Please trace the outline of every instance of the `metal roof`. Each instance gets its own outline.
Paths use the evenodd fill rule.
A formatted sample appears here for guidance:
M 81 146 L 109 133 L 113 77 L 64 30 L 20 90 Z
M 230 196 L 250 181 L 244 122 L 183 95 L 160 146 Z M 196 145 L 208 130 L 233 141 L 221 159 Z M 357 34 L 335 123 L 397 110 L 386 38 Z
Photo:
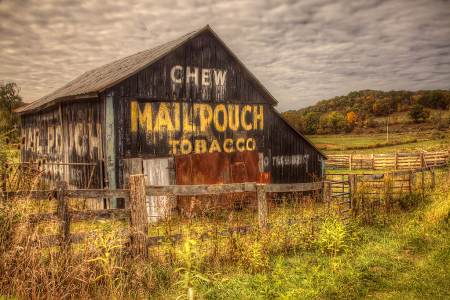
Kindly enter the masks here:
M 158 46 L 123 58 L 86 72 L 71 82 L 51 93 L 27 105 L 19 108 L 14 111 L 19 114 L 28 113 L 43 109 L 56 103 L 75 99 L 86 98 L 93 98 L 98 96 L 98 93 L 111 86 L 138 72 L 159 59 L 163 56 L 176 48 L 206 29 L 211 30 L 221 43 L 228 49 L 228 48 L 207 24 L 205 27 L 198 29 L 164 44 Z M 271 99 L 273 105 L 279 103 L 256 78 L 249 70 L 250 75 L 258 82 Z M 231 53 L 237 58 L 230 49 Z

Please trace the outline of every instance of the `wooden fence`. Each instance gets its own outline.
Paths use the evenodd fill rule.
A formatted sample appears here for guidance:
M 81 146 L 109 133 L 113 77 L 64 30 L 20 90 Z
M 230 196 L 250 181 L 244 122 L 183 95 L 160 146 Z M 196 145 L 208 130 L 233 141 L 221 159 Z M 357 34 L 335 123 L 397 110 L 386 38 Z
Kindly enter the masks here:
M 45 222 L 58 222 L 59 234 L 40 236 L 33 241 L 41 247 L 51 247 L 60 246 L 60 252 L 67 252 L 71 250 L 71 245 L 83 243 L 96 232 L 86 232 L 70 233 L 70 223 L 120 219 L 129 219 L 129 228 L 119 228 L 120 238 L 129 239 L 131 253 L 135 256 L 148 257 L 148 247 L 160 245 L 165 241 L 166 237 L 162 236 L 148 236 L 148 221 L 146 205 L 146 196 L 160 196 L 167 195 L 176 196 L 220 194 L 252 192 L 256 193 L 258 213 L 258 225 L 244 226 L 237 228 L 226 228 L 221 230 L 221 235 L 226 235 L 235 232 L 242 235 L 246 234 L 255 227 L 264 230 L 271 227 L 267 220 L 267 201 L 266 193 L 291 192 L 298 192 L 324 189 L 324 182 L 288 184 L 271 184 L 249 183 L 205 185 L 146 186 L 146 180 L 144 175 L 131 175 L 129 179 L 129 189 L 113 189 L 89 190 L 85 189 L 69 190 L 67 182 L 58 182 L 55 190 L 7 192 L 3 192 L 3 199 L 7 201 L 22 199 L 30 201 L 43 200 L 51 198 L 57 200 L 57 212 L 52 213 L 28 214 L 23 221 L 35 224 Z M 108 209 L 85 211 L 70 210 L 69 202 L 71 198 L 75 199 L 122 198 L 129 199 L 129 208 L 123 209 Z M 182 239 L 182 234 L 174 234 L 167 237 L 172 241 L 178 241 Z
M 419 168 L 433 166 L 443 165 L 449 162 L 449 150 L 444 151 L 432 152 L 402 153 L 380 154 L 374 154 L 364 155 L 360 154 L 348 155 L 328 155 L 328 160 L 325 161 L 325 169 L 344 169 L 355 170 L 359 169 L 382 170 L 387 169 L 398 170 Z
M 383 200 L 387 210 L 389 210 L 391 204 L 395 202 L 403 195 L 410 192 L 413 192 L 416 187 L 419 187 L 423 196 L 425 184 L 424 179 L 427 172 L 430 174 L 430 186 L 433 190 L 435 186 L 435 170 L 445 168 L 445 165 L 440 165 L 436 166 L 426 167 L 402 171 L 367 175 L 351 174 L 347 174 L 344 179 L 344 174 L 339 174 L 338 178 L 330 181 L 336 174 L 327 175 L 327 181 L 324 181 L 324 187 L 329 183 L 335 182 L 337 183 L 348 184 L 350 188 L 350 194 L 352 214 L 356 216 L 360 213 L 356 210 L 359 204 L 363 207 L 368 205 L 372 206 L 379 206 Z M 357 192 L 358 183 L 368 183 L 370 191 L 362 198 L 358 200 L 356 196 Z M 447 175 L 447 190 L 450 185 L 450 168 Z M 388 176 L 393 179 L 391 183 L 382 181 Z M 421 182 L 417 182 L 417 174 L 421 173 Z M 331 208 L 333 203 L 324 203 L 325 207 Z M 374 193 L 379 197 L 372 197 Z M 326 198 L 331 201 L 331 197 Z M 357 201 L 363 202 L 358 204 Z M 401 190 L 396 191 L 397 188 Z

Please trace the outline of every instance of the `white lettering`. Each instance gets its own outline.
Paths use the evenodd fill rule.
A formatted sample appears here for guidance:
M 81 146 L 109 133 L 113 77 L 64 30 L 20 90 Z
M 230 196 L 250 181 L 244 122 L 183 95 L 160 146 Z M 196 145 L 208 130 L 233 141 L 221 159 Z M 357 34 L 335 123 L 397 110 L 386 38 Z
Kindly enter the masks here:
M 225 80 L 226 76 L 227 70 L 223 71 L 224 70 L 214 70 L 214 74 L 215 82 L 216 86 L 225 86 L 226 82 Z
M 178 65 L 176 66 L 174 66 L 171 70 L 171 78 L 172 82 L 177 83 L 182 83 L 181 73 L 182 75 L 183 67 Z M 176 71 L 180 71 L 178 73 L 178 77 L 176 77 Z
M 191 74 L 191 69 L 188 65 L 187 70 L 186 74 L 187 72 L 186 78 L 187 76 L 187 82 L 190 82 L 190 79 L 193 78 L 194 78 L 194 82 L 196 86 L 198 83 L 198 68 L 196 68 L 195 66 L 193 74 L 192 72 Z
M 210 78 L 210 69 L 202 69 L 202 85 L 209 86 L 211 85 Z

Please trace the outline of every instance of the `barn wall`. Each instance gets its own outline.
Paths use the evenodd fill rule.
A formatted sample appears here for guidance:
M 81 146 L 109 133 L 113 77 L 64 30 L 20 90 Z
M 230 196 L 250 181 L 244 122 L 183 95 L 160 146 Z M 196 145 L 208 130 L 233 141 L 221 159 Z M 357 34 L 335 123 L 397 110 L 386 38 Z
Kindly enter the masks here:
M 106 94 L 114 94 L 114 104 L 117 187 L 123 186 L 122 169 L 122 158 L 147 158 L 222 152 L 237 152 L 257 150 L 260 154 L 261 172 L 272 172 L 272 182 L 304 182 L 313 181 L 312 173 L 320 174 L 319 152 L 285 122 L 271 107 L 269 95 L 255 82 L 251 78 L 245 69 L 221 44 L 212 34 L 203 33 L 189 41 L 153 64 L 106 91 Z
M 103 188 L 103 172 L 102 167 L 103 147 L 102 143 L 103 137 L 102 121 L 103 117 L 103 105 L 99 99 L 89 99 L 63 103 L 44 110 L 22 116 L 22 136 L 26 136 L 26 144 L 22 149 L 22 161 L 26 162 L 33 158 L 35 160 L 42 158 L 46 154 L 48 162 L 81 163 L 97 163 L 91 183 L 91 188 Z M 87 188 L 91 174 L 94 166 L 53 166 L 47 165 L 45 169 L 51 171 L 51 176 L 45 175 L 46 179 L 53 181 L 60 180 L 67 180 L 72 188 Z M 31 140 L 35 143 L 34 148 L 29 147 Z M 35 137 L 38 130 L 39 135 Z

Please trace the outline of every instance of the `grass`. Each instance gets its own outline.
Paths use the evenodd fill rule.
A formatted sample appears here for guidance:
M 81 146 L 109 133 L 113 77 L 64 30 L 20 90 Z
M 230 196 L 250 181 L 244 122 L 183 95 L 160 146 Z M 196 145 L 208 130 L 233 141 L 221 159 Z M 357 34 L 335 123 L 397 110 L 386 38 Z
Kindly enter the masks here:
M 295 255 L 271 257 L 266 271 L 256 274 L 251 274 L 240 268 L 233 268 L 221 275 L 222 281 L 218 280 L 212 284 L 202 285 L 202 292 L 206 295 L 205 299 L 372 299 L 445 299 L 450 293 L 450 211 L 450 196 L 442 188 L 433 192 L 429 191 L 427 203 L 423 203 L 414 212 L 398 212 L 390 216 L 387 225 L 378 224 L 358 228 L 359 241 L 355 243 L 348 242 L 347 247 L 338 255 L 325 254 L 318 250 L 303 251 Z
M 372 154 L 393 153 L 397 150 L 398 153 L 418 152 L 422 149 L 429 151 L 440 151 L 445 150 L 449 147 L 447 134 L 438 132 L 420 133 L 389 133 L 389 142 L 398 143 L 393 145 L 380 147 L 381 144 L 386 142 L 386 134 L 375 134 L 349 135 L 327 135 L 323 136 L 317 135 L 307 136 L 307 138 L 326 154 Z M 355 147 L 365 148 L 369 146 L 371 147 L 366 149 L 352 149 Z M 350 151 L 346 147 L 352 148 Z

